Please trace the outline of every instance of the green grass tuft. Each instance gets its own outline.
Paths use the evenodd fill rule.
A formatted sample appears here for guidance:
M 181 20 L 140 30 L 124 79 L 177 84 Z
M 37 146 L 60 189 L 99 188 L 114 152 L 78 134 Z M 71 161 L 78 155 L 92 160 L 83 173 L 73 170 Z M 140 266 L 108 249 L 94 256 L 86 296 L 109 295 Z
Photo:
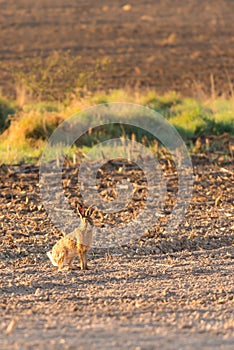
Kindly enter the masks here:
M 114 90 L 107 94 L 100 92 L 92 94 L 85 98 L 74 100 L 68 104 L 66 99 L 64 103 L 53 101 L 49 102 L 43 101 L 25 104 L 20 107 L 13 101 L 8 101 L 4 98 L 0 98 L 0 129 L 2 134 L 0 136 L 0 158 L 2 163 L 7 163 L 38 162 L 49 137 L 59 124 L 72 115 L 96 104 L 116 102 L 128 102 L 150 107 L 166 118 L 178 131 L 187 144 L 191 145 L 197 137 L 209 135 L 220 135 L 226 133 L 234 136 L 234 105 L 233 100 L 226 100 L 220 99 L 208 101 L 201 101 L 189 98 L 183 98 L 174 92 L 159 96 L 154 91 L 142 92 L 143 93 L 121 90 Z M 135 139 L 140 142 L 144 141 L 149 144 L 152 140 L 152 135 L 138 128 L 125 126 L 124 129 L 117 119 L 115 124 L 111 124 L 106 128 L 97 128 L 87 133 L 78 141 L 77 146 L 86 148 L 111 138 L 118 138 L 122 136 L 131 138 L 133 134 Z M 126 117 L 126 123 L 130 123 L 134 124 L 134 118 L 141 118 L 142 116 L 134 115 Z M 89 115 L 85 114 L 85 118 L 81 119 L 81 123 L 86 126 Z
M 5 129 L 9 127 L 10 123 L 10 119 L 9 116 L 14 115 L 16 111 L 16 104 L 13 102 L 8 100 L 3 97 L 0 96 L 0 133 L 4 131 Z

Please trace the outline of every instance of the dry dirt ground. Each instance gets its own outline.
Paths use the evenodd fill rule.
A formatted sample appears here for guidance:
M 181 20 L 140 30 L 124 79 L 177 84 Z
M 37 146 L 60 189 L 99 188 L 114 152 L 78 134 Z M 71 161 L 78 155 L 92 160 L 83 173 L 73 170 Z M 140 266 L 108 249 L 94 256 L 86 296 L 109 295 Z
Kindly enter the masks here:
M 74 270 L 57 272 L 56 268 L 51 265 L 45 254 L 61 234 L 53 227 L 41 203 L 38 182 L 39 169 L 35 166 L 1 166 L 0 189 L 1 222 L 0 259 L 1 276 L 0 283 L 0 339 L 1 349 L 132 349 L 136 350 L 165 349 L 233 349 L 234 343 L 234 269 L 233 164 L 218 154 L 208 157 L 201 155 L 193 156 L 195 179 L 192 201 L 182 224 L 176 232 L 165 234 L 163 230 L 177 190 L 177 183 L 173 167 L 167 161 L 161 161 L 168 181 L 167 209 L 162 214 L 159 224 L 146 231 L 145 235 L 122 247 L 117 246 L 108 250 L 94 247 L 89 254 L 90 271 L 80 271 L 77 259 Z M 104 188 L 113 174 L 118 174 L 118 180 L 131 177 L 131 181 L 143 184 L 139 168 L 127 163 L 120 176 L 118 163 L 114 162 L 103 168 L 101 182 Z M 77 183 L 77 165 L 68 164 L 63 184 L 65 193 L 72 206 L 81 199 Z M 108 219 L 117 221 L 125 218 L 144 204 L 145 192 L 141 189 L 135 196 L 136 200 L 117 217 Z M 95 226 L 100 224 L 103 219 L 97 215 L 94 219 Z
M 230 0 L 207 1 L 189 0 L 168 0 L 160 1 L 148 0 L 128 1 L 122 0 L 114 1 L 104 0 L 97 2 L 90 0 L 83 1 L 69 0 L 39 0 L 35 2 L 27 0 L 0 0 L 0 43 L 1 47 L 0 60 L 6 63 L 26 64 L 30 66 L 30 60 L 41 52 L 46 56 L 55 50 L 71 50 L 71 54 L 81 55 L 80 69 L 93 69 L 96 59 L 107 58 L 111 60 L 111 68 L 101 74 L 104 88 L 143 87 L 155 87 L 159 93 L 169 90 L 176 90 L 188 95 L 215 94 L 227 93 L 234 87 L 234 2 Z M 12 83 L 5 71 L 0 70 L 0 82 L 6 94 L 12 90 Z M 214 79 L 214 86 L 212 80 L 212 75 Z

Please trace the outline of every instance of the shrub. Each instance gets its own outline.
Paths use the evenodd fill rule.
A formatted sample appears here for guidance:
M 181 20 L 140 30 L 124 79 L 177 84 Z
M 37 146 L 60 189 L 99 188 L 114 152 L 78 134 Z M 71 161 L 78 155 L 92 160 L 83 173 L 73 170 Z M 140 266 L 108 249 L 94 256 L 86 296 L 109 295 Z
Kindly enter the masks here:
M 9 115 L 13 115 L 15 112 L 15 108 L 13 107 L 13 103 L 12 103 L 1 97 L 0 98 L 0 133 L 1 133 L 9 126 L 10 122 L 9 118 L 8 117 Z

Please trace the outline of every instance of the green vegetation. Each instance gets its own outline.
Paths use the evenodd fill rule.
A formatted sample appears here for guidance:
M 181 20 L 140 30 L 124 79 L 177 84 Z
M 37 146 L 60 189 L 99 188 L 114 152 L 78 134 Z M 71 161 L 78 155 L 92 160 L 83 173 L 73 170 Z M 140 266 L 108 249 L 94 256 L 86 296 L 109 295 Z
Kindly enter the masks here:
M 15 114 L 16 110 L 16 104 L 0 96 L 0 133 L 2 133 L 10 124 L 10 116 Z
M 13 62 L 0 62 L 0 70 L 7 71 L 15 86 L 15 96 L 14 101 L 0 96 L 0 163 L 9 163 L 38 162 L 52 132 L 65 120 L 71 116 L 97 104 L 103 104 L 115 102 L 128 102 L 149 107 L 158 112 L 174 126 L 188 145 L 191 151 L 204 151 L 211 147 L 206 139 L 212 135 L 234 135 L 234 99 L 210 99 L 203 101 L 182 97 L 174 92 L 160 96 L 154 91 L 146 91 L 116 90 L 107 92 L 100 92 L 100 76 L 102 71 L 110 68 L 110 63 L 106 60 L 95 62 L 91 71 L 86 67 L 80 67 L 80 57 L 73 56 L 68 52 L 54 52 L 48 56 L 42 53 L 29 62 L 25 59 L 19 60 L 17 64 Z M 97 127 L 85 133 L 68 153 L 70 158 L 77 150 L 77 146 L 86 151 L 99 142 L 112 138 L 120 137 L 133 139 L 158 149 L 158 143 L 153 140 L 152 135 L 138 128 L 120 125 L 117 118 L 115 124 L 110 124 L 106 127 Z M 126 115 L 126 123 L 134 124 L 137 118 L 146 118 L 141 115 Z M 81 126 L 87 125 L 88 113 L 81 118 Z M 206 146 L 196 144 L 197 137 Z
M 183 98 L 175 92 L 168 93 L 160 96 L 154 91 L 146 91 L 116 90 L 107 92 L 100 92 L 100 72 L 109 68 L 110 62 L 106 61 L 95 61 L 92 71 L 79 66 L 80 57 L 73 56 L 68 52 L 55 52 L 48 56 L 38 55 L 30 64 L 25 60 L 19 60 L 19 64 L 0 62 L 0 69 L 7 70 L 14 83 L 15 89 L 15 96 L 14 101 L 0 96 L 0 163 L 9 163 L 38 162 L 50 136 L 57 127 L 65 120 L 71 116 L 97 104 L 105 104 L 115 102 L 127 102 L 146 106 L 158 112 L 175 127 L 192 151 L 197 151 L 196 138 L 203 138 L 204 147 L 200 146 L 199 151 L 207 150 L 210 146 L 206 138 L 212 135 L 234 135 L 234 99 L 210 99 L 203 101 L 187 98 Z M 152 135 L 139 128 L 118 124 L 118 117 L 115 124 L 110 124 L 106 127 L 97 127 L 85 133 L 68 153 L 71 158 L 76 151 L 78 147 L 86 151 L 99 142 L 114 138 L 130 138 L 151 146 L 158 148 L 158 143 L 154 141 Z M 133 124 L 137 119 L 146 117 L 139 115 L 126 115 L 126 123 Z M 81 117 L 81 126 L 88 125 L 88 113 Z
M 83 98 L 80 97 L 75 100 L 71 100 L 69 104 L 55 101 L 49 102 L 44 102 L 26 103 L 22 106 L 17 106 L 16 102 L 8 101 L 4 98 L 0 98 L 0 125 L 1 129 L 0 142 L 0 155 L 1 163 L 12 163 L 35 162 L 39 160 L 48 139 L 57 126 L 68 117 L 87 108 L 96 104 L 115 102 L 129 102 L 141 105 L 147 106 L 161 113 L 171 124 L 175 126 L 187 144 L 191 146 L 191 150 L 195 149 L 195 140 L 199 137 L 204 137 L 212 135 L 221 135 L 225 133 L 230 135 L 234 135 L 234 104 L 233 100 L 225 100 L 221 99 L 206 101 L 200 101 L 189 98 L 182 98 L 174 92 L 163 96 L 159 96 L 153 91 L 142 93 L 118 90 L 107 93 L 102 93 L 98 92 Z M 145 135 L 143 130 L 125 127 L 119 124 L 113 124 L 105 128 L 97 128 L 85 134 L 79 141 L 78 146 L 87 150 L 98 142 L 108 139 L 122 136 L 132 138 L 134 133 L 134 137 L 141 142 L 150 142 L 150 135 Z M 130 115 L 128 122 L 134 121 Z

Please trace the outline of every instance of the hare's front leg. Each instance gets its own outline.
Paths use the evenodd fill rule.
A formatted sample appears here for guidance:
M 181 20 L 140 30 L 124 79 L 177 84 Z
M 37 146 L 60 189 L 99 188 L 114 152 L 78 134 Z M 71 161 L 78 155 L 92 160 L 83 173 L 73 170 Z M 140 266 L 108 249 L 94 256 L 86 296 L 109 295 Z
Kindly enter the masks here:
M 84 270 L 88 270 L 87 257 L 87 250 L 84 250 L 83 253 L 83 268 Z
M 78 252 L 80 260 L 80 264 L 81 270 L 88 270 L 87 261 L 87 251 L 81 248 Z

